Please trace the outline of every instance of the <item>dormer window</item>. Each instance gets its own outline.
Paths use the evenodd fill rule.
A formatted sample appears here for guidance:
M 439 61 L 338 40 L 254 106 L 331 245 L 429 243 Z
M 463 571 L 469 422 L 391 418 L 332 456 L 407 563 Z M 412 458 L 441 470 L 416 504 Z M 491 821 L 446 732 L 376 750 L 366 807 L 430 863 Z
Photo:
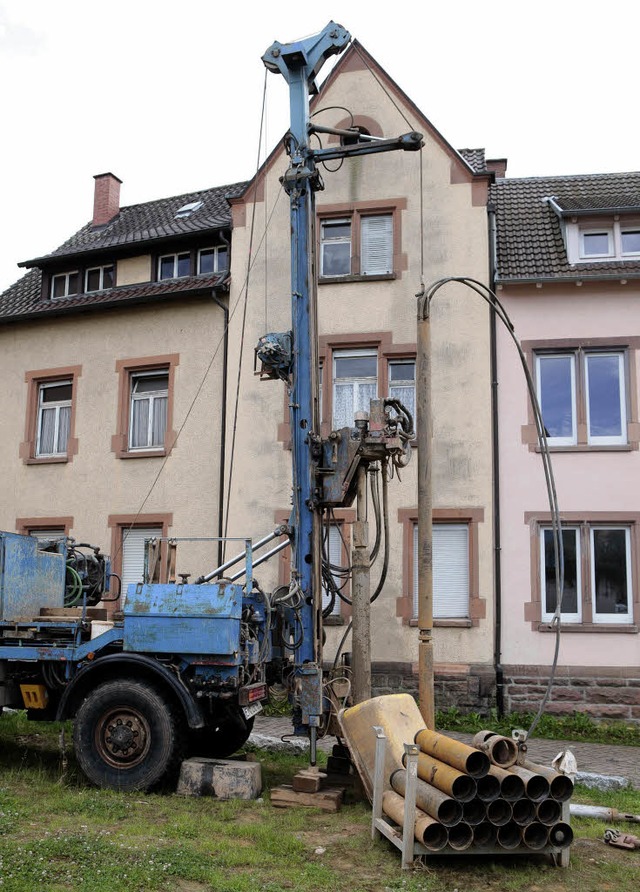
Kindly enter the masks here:
M 229 269 L 229 258 L 227 246 L 218 246 L 201 249 L 198 252 L 198 275 L 221 272 Z
M 80 277 L 77 269 L 73 271 L 57 274 L 51 276 L 51 298 L 54 299 L 64 298 L 78 294 Z
M 621 229 L 621 251 L 622 255 L 640 255 L 640 226 L 633 229 Z
M 108 289 L 114 287 L 114 267 L 112 264 L 93 268 L 87 270 L 85 276 L 85 291 L 86 293 Z
M 180 253 L 165 255 L 159 258 L 158 265 L 158 278 L 162 280 L 189 276 L 191 273 L 191 255 L 188 251 L 184 253 Z
M 576 264 L 595 262 L 605 262 L 640 259 L 640 222 L 637 218 L 627 219 L 598 219 L 594 217 L 583 219 L 575 218 L 566 224 L 568 262 Z
M 612 230 L 604 229 L 599 231 L 581 231 L 580 236 L 581 258 L 601 258 L 613 256 L 613 234 Z

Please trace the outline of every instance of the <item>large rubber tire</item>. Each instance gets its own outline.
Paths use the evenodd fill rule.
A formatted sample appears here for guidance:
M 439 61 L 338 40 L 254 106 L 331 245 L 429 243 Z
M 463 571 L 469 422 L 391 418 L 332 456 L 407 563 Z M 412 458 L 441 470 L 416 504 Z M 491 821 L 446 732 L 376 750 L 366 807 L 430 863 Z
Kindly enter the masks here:
M 128 678 L 104 682 L 88 694 L 77 711 L 74 727 L 74 746 L 77 760 L 86 777 L 97 786 L 125 791 L 148 790 L 158 784 L 175 766 L 180 754 L 179 737 L 172 709 L 163 696 L 151 685 Z
M 239 706 L 228 706 L 221 711 L 218 717 L 209 720 L 205 728 L 190 733 L 190 751 L 192 755 L 204 756 L 212 758 L 226 758 L 237 752 L 246 742 L 250 735 L 255 719 L 246 720 Z

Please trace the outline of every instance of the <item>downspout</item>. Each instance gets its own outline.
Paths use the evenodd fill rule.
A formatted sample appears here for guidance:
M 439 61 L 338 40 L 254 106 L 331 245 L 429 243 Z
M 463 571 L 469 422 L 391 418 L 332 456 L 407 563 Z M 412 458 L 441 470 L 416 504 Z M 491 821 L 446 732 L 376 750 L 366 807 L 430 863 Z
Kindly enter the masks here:
M 215 303 L 223 310 L 224 318 L 223 363 L 222 386 L 221 438 L 220 449 L 218 524 L 218 530 L 217 534 L 220 539 L 218 543 L 218 567 L 224 562 L 224 543 L 221 539 L 224 535 L 224 493 L 226 466 L 226 438 L 228 367 L 229 321 L 229 309 L 217 296 L 213 291 L 212 296 Z
M 501 531 L 500 508 L 500 472 L 498 406 L 497 349 L 497 318 L 495 308 L 491 306 L 490 317 L 490 346 L 491 384 L 493 495 L 494 506 L 493 519 L 495 596 L 494 639 L 494 653 L 493 657 L 496 685 L 496 706 L 499 717 L 504 715 L 504 677 L 502 663 L 502 598 L 501 575 Z M 488 203 L 489 243 L 489 267 L 491 288 L 495 293 L 496 285 L 496 227 L 495 208 Z

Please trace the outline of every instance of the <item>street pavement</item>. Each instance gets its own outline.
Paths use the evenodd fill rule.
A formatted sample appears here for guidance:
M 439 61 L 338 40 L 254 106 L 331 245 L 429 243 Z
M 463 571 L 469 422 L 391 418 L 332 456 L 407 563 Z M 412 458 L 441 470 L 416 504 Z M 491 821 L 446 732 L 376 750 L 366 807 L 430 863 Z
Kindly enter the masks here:
M 633 787 L 640 790 L 640 748 L 629 746 L 611 745 L 562 740 L 546 740 L 534 738 L 528 741 L 528 759 L 543 765 L 550 765 L 552 761 L 561 751 L 570 750 L 576 758 L 579 772 L 585 772 L 608 776 L 620 776 L 626 778 Z M 301 745 L 307 744 L 305 738 L 291 738 L 293 728 L 288 717 L 267 717 L 259 715 L 255 718 L 254 731 L 256 745 L 260 745 L 262 737 L 299 741 Z M 329 753 L 336 740 L 332 736 L 318 741 L 318 748 Z M 445 732 L 450 736 L 467 743 L 471 743 L 472 735 L 453 732 Z

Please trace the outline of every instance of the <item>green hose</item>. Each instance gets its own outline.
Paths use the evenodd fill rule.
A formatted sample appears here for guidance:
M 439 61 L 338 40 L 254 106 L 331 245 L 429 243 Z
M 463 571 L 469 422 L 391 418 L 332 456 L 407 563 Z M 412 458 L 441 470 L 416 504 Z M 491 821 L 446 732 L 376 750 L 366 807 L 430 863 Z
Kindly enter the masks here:
M 71 565 L 67 564 L 66 569 L 67 573 L 71 575 L 73 582 L 71 590 L 67 587 L 65 592 L 64 605 L 66 607 L 73 607 L 82 599 L 83 587 L 81 578 L 75 569 Z

